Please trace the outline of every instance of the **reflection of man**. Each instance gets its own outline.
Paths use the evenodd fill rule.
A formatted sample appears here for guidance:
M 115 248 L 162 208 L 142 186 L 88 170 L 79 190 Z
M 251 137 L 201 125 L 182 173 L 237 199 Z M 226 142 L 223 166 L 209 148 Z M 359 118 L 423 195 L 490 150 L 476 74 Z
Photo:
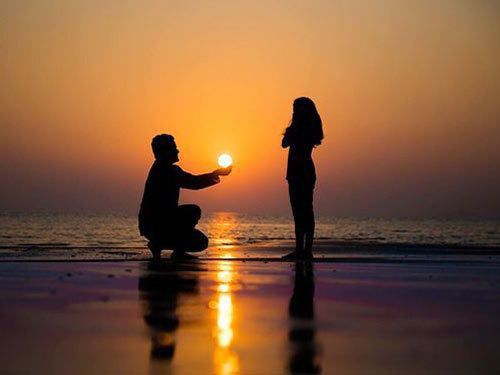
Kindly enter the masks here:
M 289 369 L 292 374 L 316 374 L 321 372 L 321 368 L 317 362 L 317 344 L 315 340 L 314 313 L 314 281 L 313 266 L 311 262 L 297 262 L 295 265 L 295 278 L 293 294 L 289 303 L 289 315 L 293 320 L 292 325 L 289 331 L 289 339 L 291 346 L 291 351 L 289 361 Z
M 176 344 L 175 339 L 175 333 L 179 327 L 180 322 L 177 310 L 180 296 L 193 296 L 199 294 L 198 281 L 198 275 L 201 270 L 200 266 L 196 263 L 177 263 L 173 264 L 156 262 L 152 262 L 139 278 L 139 295 L 142 302 L 143 315 L 144 321 L 150 329 L 151 341 L 151 359 L 156 360 L 166 360 L 170 361 L 174 357 Z
M 148 246 L 153 254 L 154 258 L 160 258 L 161 249 L 173 249 L 172 258 L 195 258 L 185 252 L 200 252 L 208 247 L 208 239 L 203 233 L 195 228 L 201 216 L 201 208 L 196 205 L 178 205 L 180 188 L 199 190 L 216 184 L 220 182 L 219 176 L 225 176 L 231 172 L 231 167 L 218 169 L 210 173 L 199 175 L 193 175 L 184 171 L 178 166 L 173 164 L 179 161 L 178 155 L 179 153 L 173 136 L 165 134 L 154 136 L 152 143 L 152 148 L 155 160 L 149 172 L 145 186 L 139 214 L 139 232 L 149 240 Z

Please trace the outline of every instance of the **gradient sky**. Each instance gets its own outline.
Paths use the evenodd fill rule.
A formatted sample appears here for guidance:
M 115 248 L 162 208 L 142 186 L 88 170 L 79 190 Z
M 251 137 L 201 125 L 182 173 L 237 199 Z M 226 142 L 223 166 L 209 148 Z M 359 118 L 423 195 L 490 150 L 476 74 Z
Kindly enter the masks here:
M 206 210 L 280 214 L 289 212 L 285 174 L 286 152 L 280 148 L 281 135 L 290 118 L 293 98 L 305 95 L 313 98 L 324 121 L 325 143 L 313 152 L 319 174 L 315 198 L 317 213 L 347 216 L 405 216 L 500 217 L 500 7 L 496 1 L 397 1 L 98 1 L 1 1 L 0 7 L 0 208 L 19 210 L 137 210 L 148 169 L 151 163 L 150 138 L 158 133 L 173 133 L 181 151 L 181 167 L 197 174 L 215 169 L 218 153 L 229 152 L 235 160 L 234 173 L 216 187 L 203 191 L 182 193 L 182 200 L 201 204 Z

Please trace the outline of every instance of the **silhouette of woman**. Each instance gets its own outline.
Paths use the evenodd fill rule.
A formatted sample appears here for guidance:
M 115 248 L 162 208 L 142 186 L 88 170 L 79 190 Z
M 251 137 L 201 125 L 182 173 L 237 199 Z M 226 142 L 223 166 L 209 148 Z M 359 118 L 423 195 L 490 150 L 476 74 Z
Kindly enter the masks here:
M 312 151 L 314 147 L 320 145 L 323 138 L 322 122 L 315 105 L 313 101 L 306 97 L 296 98 L 293 104 L 293 114 L 290 124 L 286 129 L 282 141 L 282 148 L 289 148 L 286 178 L 289 186 L 289 194 L 295 225 L 296 247 L 294 251 L 284 256 L 284 260 L 303 259 L 311 259 L 315 225 L 313 207 L 313 195 L 316 179 L 315 167 L 312 158 Z

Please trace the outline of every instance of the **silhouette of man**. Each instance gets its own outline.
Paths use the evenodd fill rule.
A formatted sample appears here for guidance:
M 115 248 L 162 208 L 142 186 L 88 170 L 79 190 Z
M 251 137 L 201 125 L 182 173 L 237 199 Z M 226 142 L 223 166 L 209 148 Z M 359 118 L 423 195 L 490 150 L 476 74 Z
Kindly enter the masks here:
M 139 226 L 140 234 L 149 240 L 148 246 L 155 259 L 159 259 L 162 249 L 173 249 L 172 258 L 182 259 L 197 258 L 185 252 L 199 252 L 205 250 L 208 245 L 208 238 L 200 231 L 195 228 L 201 216 L 201 210 L 199 206 L 192 204 L 178 205 L 180 188 L 198 190 L 220 183 L 220 176 L 228 175 L 231 171 L 231 167 L 217 169 L 210 173 L 199 175 L 192 175 L 174 164 L 179 161 L 178 155 L 179 153 L 173 136 L 165 134 L 154 136 L 151 145 L 155 160 L 148 174 L 139 213 Z
M 178 309 L 181 296 L 183 303 L 190 303 L 199 292 L 199 275 L 203 270 L 198 263 L 162 263 L 153 261 L 147 265 L 146 269 L 141 272 L 138 285 L 140 299 L 142 303 L 143 317 L 145 323 L 150 329 L 151 347 L 150 356 L 152 360 L 161 360 L 172 361 L 176 347 L 176 339 L 175 334 L 180 325 Z M 194 321 L 190 324 L 198 322 Z

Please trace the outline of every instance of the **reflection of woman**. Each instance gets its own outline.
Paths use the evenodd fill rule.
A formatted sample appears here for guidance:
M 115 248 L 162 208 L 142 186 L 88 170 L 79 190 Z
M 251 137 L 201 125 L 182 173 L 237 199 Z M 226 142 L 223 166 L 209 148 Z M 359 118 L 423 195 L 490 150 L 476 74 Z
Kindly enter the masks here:
M 300 97 L 293 102 L 293 113 L 291 121 L 283 136 L 282 145 L 283 149 L 289 147 L 287 170 L 286 176 L 289 186 L 289 193 L 295 224 L 296 247 L 294 251 L 284 256 L 285 259 L 312 258 L 312 247 L 315 227 L 313 207 L 313 193 L 316 180 L 315 167 L 312 158 L 312 151 L 315 146 L 320 145 L 323 138 L 322 122 L 314 103 L 310 98 Z
M 289 315 L 292 319 L 289 331 L 290 353 L 288 364 L 289 371 L 293 374 L 316 374 L 321 372 L 318 343 L 316 341 L 316 332 L 314 320 L 314 281 L 313 266 L 311 262 L 297 262 L 295 265 L 295 275 L 293 295 L 290 300 L 289 307 Z

